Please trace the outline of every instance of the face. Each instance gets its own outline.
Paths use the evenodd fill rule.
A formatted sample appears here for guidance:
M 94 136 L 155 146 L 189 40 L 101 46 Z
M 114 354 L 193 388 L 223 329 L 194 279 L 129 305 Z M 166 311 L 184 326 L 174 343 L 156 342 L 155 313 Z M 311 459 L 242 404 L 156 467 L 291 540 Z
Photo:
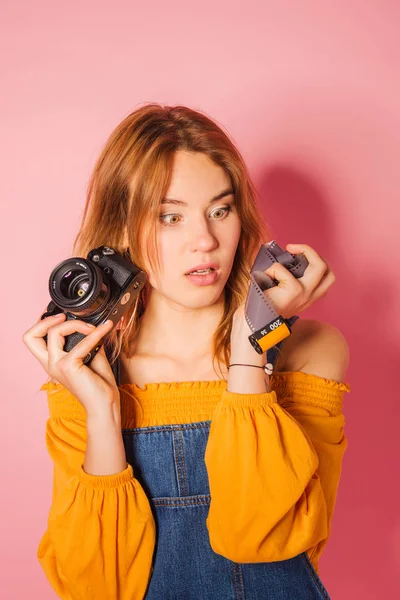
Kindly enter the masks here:
M 159 293 L 178 305 L 190 308 L 207 306 L 219 300 L 230 274 L 241 232 L 241 225 L 235 204 L 235 199 L 230 179 L 223 169 L 212 162 L 205 154 L 176 151 L 175 156 L 172 177 L 169 189 L 159 211 L 158 234 L 158 245 L 162 270 L 159 278 L 148 272 L 149 282 L 153 288 L 152 293 Z M 213 282 L 207 285 L 198 285 L 185 274 L 202 263 L 217 262 L 216 275 Z

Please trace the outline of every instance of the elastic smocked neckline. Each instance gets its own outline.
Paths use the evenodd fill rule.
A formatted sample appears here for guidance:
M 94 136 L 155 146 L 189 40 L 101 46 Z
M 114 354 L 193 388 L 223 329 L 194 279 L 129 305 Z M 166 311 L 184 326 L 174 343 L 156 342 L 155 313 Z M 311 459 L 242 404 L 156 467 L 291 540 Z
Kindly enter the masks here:
M 271 391 L 260 394 L 235 394 L 227 390 L 227 383 L 226 379 L 171 382 L 162 382 L 146 383 L 143 388 L 133 383 L 119 384 L 121 402 L 122 428 L 127 428 L 189 423 L 200 421 L 208 421 L 212 419 L 216 407 L 221 400 L 232 410 L 242 410 L 247 401 L 249 408 L 255 409 L 260 407 L 265 411 L 267 405 L 275 403 L 277 399 L 284 407 L 293 395 L 298 403 L 309 404 L 330 410 L 332 414 L 341 414 L 344 391 L 350 391 L 350 384 L 335 381 L 299 371 L 283 371 L 270 376 Z M 40 389 L 48 391 L 50 417 L 86 419 L 85 410 L 78 400 L 60 384 L 46 382 Z

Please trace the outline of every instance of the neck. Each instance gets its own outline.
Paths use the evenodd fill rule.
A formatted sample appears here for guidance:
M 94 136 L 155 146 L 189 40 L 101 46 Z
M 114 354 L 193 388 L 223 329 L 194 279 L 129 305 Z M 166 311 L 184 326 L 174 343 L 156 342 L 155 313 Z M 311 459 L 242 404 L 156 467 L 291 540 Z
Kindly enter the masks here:
M 156 358 L 170 358 L 182 361 L 189 361 L 212 354 L 212 341 L 214 333 L 222 317 L 224 308 L 224 293 L 215 304 L 202 307 L 191 307 L 179 305 L 164 297 L 153 290 L 149 296 L 145 311 L 142 317 L 139 331 L 134 341 L 133 353 Z

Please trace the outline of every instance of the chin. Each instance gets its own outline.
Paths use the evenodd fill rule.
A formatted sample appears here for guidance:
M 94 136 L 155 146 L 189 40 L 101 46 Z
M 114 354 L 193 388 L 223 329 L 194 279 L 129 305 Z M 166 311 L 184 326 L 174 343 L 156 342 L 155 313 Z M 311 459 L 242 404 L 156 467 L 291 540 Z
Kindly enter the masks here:
M 211 290 L 211 286 L 207 286 L 203 289 L 200 287 L 192 286 L 193 290 L 188 292 L 187 290 L 183 291 L 179 297 L 176 297 L 176 289 L 174 290 L 174 294 L 168 295 L 169 294 L 164 294 L 168 299 L 176 304 L 189 309 L 199 309 L 208 307 L 218 302 L 223 294 L 224 288 L 219 286 L 215 286 Z

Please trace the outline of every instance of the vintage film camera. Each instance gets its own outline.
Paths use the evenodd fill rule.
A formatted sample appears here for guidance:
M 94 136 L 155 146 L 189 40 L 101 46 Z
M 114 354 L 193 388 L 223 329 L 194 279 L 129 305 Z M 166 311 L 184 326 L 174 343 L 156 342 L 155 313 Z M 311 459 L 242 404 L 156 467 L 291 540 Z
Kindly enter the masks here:
M 131 305 L 137 295 L 145 284 L 147 277 L 146 273 L 125 257 L 108 246 L 100 246 L 89 252 L 86 259 L 79 257 L 74 257 L 61 261 L 53 270 L 49 279 L 49 292 L 52 299 L 40 319 L 62 312 L 66 313 L 66 320 L 78 319 L 97 326 L 102 325 L 108 318 L 112 320 L 115 326 Z M 86 336 L 79 332 L 75 332 L 65 337 L 64 351 L 68 352 Z M 102 340 L 86 356 L 83 362 L 88 366 L 102 345 Z M 46 343 L 48 336 L 44 336 Z

